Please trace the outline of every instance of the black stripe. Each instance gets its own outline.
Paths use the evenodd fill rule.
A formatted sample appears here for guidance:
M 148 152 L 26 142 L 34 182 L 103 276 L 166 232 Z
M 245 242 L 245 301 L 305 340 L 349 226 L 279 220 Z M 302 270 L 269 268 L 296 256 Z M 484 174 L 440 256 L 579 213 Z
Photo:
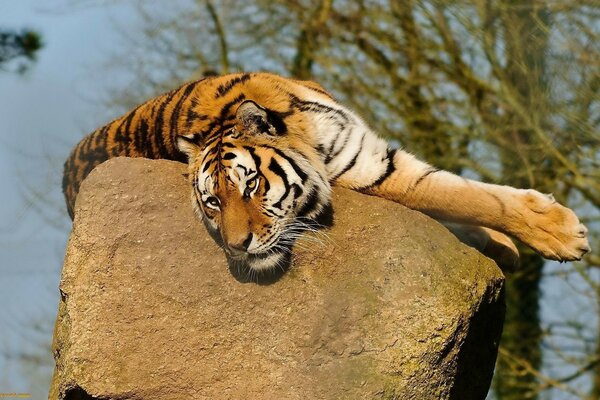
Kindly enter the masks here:
M 107 130 L 103 129 L 100 131 L 95 133 L 95 146 L 99 146 L 106 147 L 106 142 L 107 140 L 106 135 L 106 131 Z
M 209 168 L 212 161 L 213 160 L 208 161 L 204 160 L 203 163 L 204 161 L 204 166 L 202 172 L 203 173 L 205 173 L 208 169 Z
M 306 179 L 308 179 L 308 176 L 296 163 L 293 158 L 290 157 L 278 149 L 275 149 L 275 153 L 286 161 L 288 162 L 294 171 L 298 176 L 302 182 L 302 183 L 306 182 Z
M 206 132 L 205 132 L 200 135 L 204 138 L 203 143 L 204 147 L 206 148 L 212 145 L 214 145 L 212 144 L 220 139 L 219 135 L 215 135 L 211 136 Z
M 218 120 L 211 124 L 218 125 L 222 124 L 229 115 L 227 114 L 229 113 L 231 108 L 235 105 L 242 102 L 246 98 L 244 94 L 240 93 L 237 97 L 232 100 L 224 105 L 221 110 L 221 112 Z
M 318 192 L 318 188 L 312 188 L 305 202 L 302 206 L 298 213 L 298 216 L 304 217 L 306 216 L 316 209 L 319 199 Z
M 331 153 L 332 153 L 338 138 L 340 137 L 338 136 L 333 140 L 332 141 L 327 151 L 327 154 L 325 159 L 325 163 L 328 164 L 331 160 Z
M 190 129 L 194 121 L 202 121 L 207 120 L 210 118 L 206 115 L 200 114 L 193 110 L 193 107 L 197 105 L 195 103 L 187 109 L 186 116 L 186 129 Z
M 395 170 L 394 157 L 397 151 L 396 149 L 388 149 L 387 152 L 386 158 L 388 162 L 386 170 L 376 181 L 369 185 L 365 187 L 358 189 L 363 191 L 365 190 L 369 190 L 373 188 L 382 184 Z
M 197 189 L 197 185 L 195 185 L 194 196 L 195 200 L 199 210 L 203 210 L 201 199 L 199 196 L 200 194 L 198 190 Z
M 239 164 L 235 167 L 243 169 L 245 175 L 249 175 L 248 170 L 249 169 L 244 166 L 240 164 Z
M 214 158 L 214 148 L 219 146 L 216 145 L 214 146 L 209 148 L 205 148 L 205 150 L 203 154 L 203 157 L 201 161 L 201 164 L 205 162 L 205 161 L 209 159 Z
M 83 147 L 84 154 L 86 154 L 90 152 L 91 151 L 92 141 L 93 134 L 91 134 L 85 137 Z
M 343 133 L 344 132 L 346 133 L 343 144 L 342 145 L 336 152 L 332 154 L 333 150 L 338 142 L 340 138 L 339 134 L 338 136 L 333 142 L 332 147 L 331 145 L 325 160 L 325 164 L 327 164 L 334 158 L 338 155 L 345 149 L 353 131 L 350 129 L 344 129 Z
M 234 126 L 234 117 L 230 116 L 229 113 L 232 107 L 245 99 L 245 95 L 241 92 L 237 97 L 225 104 L 221 109 L 220 115 L 208 124 L 208 125 L 201 133 L 204 140 L 204 146 L 205 148 L 216 142 L 219 149 L 225 144 L 222 140 L 222 135 L 225 130 Z M 225 121 L 232 121 L 226 125 Z
M 360 144 L 359 149 L 350 162 L 346 165 L 342 171 L 337 174 L 337 175 L 330 179 L 331 182 L 335 182 L 338 178 L 350 170 L 356 163 L 357 159 L 362 151 L 363 150 L 363 146 L 364 140 L 366 135 L 363 133 Z
M 199 120 L 207 120 L 210 118 L 206 115 L 198 113 L 193 109 L 199 105 L 199 104 L 196 98 L 191 99 L 191 105 L 187 108 L 185 120 L 185 126 L 188 131 L 190 129 L 194 121 Z M 196 81 L 191 83 L 192 86 L 195 87 L 205 80 L 207 79 L 205 78 Z
M 268 168 L 282 179 L 285 189 L 285 191 L 278 201 L 273 204 L 273 206 L 283 211 L 282 206 L 283 200 L 289 195 L 290 189 L 289 184 L 287 180 L 287 176 L 285 172 L 276 160 L 272 158 Z
M 142 118 L 139 123 L 136 132 L 135 139 L 138 144 L 135 145 L 142 153 L 146 158 L 154 159 L 155 157 L 152 145 L 149 142 L 149 125 L 147 121 Z
M 83 161 L 85 160 L 85 146 L 91 135 L 84 137 L 78 144 L 76 150 L 77 155 L 77 159 Z M 105 128 L 102 129 L 106 129 L 106 126 Z
M 122 155 L 120 151 L 120 143 L 117 143 L 117 145 L 113 145 L 113 146 L 110 151 L 110 157 L 118 157 Z
M 136 151 L 138 150 L 135 148 L 135 132 L 131 132 L 131 126 L 132 122 L 140 107 L 139 105 L 137 108 L 130 112 L 126 119 L 125 124 L 125 132 L 127 136 L 127 140 L 126 143 L 127 147 L 126 149 L 126 153 L 128 156 L 131 152 L 130 146 L 133 144 L 135 152 Z
M 217 144 L 213 146 L 208 148 L 208 151 L 206 151 L 206 155 L 218 155 L 216 154 L 220 151 L 222 147 Z
M 263 213 L 264 214 L 270 217 L 278 217 L 279 215 L 273 211 L 267 208 L 264 208 Z
M 321 209 L 316 216 L 311 219 L 314 221 L 315 228 L 320 228 L 329 227 L 333 226 L 334 222 L 334 210 L 330 201 L 328 203 L 321 207 Z
M 249 152 L 255 163 L 255 165 L 258 172 L 260 169 L 261 164 L 261 160 L 259 156 L 257 154 L 256 156 L 255 150 L 253 147 L 249 146 L 244 146 L 245 149 Z
M 439 172 L 439 169 L 432 167 L 430 167 L 430 168 L 426 170 L 426 172 L 421 175 L 414 184 L 413 186 L 412 184 L 411 190 L 414 190 L 425 178 L 431 174 L 438 172 Z
M 130 154 L 131 152 L 130 146 L 133 145 L 134 151 L 138 152 L 137 148 L 135 148 L 135 131 L 131 131 L 131 125 L 134 118 L 138 110 L 138 107 L 131 112 L 127 118 L 125 128 L 126 133 L 128 137 L 127 144 L 128 148 L 127 149 L 127 153 Z
M 262 147 L 268 148 L 272 150 L 279 156 L 288 162 L 298 176 L 301 180 L 304 183 L 308 177 L 308 176 L 297 164 L 292 158 L 279 149 L 271 146 L 266 145 Z
M 165 145 L 163 134 L 164 124 L 164 113 L 166 108 L 172 101 L 177 91 L 173 91 L 168 94 L 166 98 L 161 104 L 157 112 L 155 119 L 155 125 L 153 131 L 154 135 L 154 139 L 157 146 L 159 158 L 168 159 L 170 154 L 168 150 Z
M 347 114 L 342 111 L 320 103 L 307 101 L 302 100 L 296 96 L 290 94 L 291 106 L 297 108 L 301 111 L 308 111 L 319 112 L 332 113 L 336 115 L 342 119 L 346 123 L 350 122 Z
M 116 129 L 115 135 L 113 138 L 114 141 L 120 143 L 120 151 L 121 155 L 129 156 L 130 152 L 129 145 L 132 140 L 129 136 L 129 127 L 131 123 L 131 119 L 133 118 L 134 112 L 130 112 L 119 124 Z
M 505 215 L 506 213 L 506 206 L 504 202 L 503 202 L 501 198 L 494 194 L 486 191 L 486 193 L 493 197 L 499 205 L 501 209 L 501 215 Z M 464 180 L 465 178 L 460 177 Z
M 261 176 L 263 176 L 264 184 L 264 194 L 265 198 L 270 189 L 270 185 L 269 181 L 261 174 Z
M 189 96 L 195 87 L 197 82 L 193 82 L 184 86 L 184 92 L 179 99 L 176 104 L 171 114 L 170 121 L 170 131 L 171 139 L 172 143 L 175 143 L 175 139 L 178 135 L 178 126 L 179 118 L 182 106 L 184 102 Z
M 284 121 L 286 114 L 278 112 L 273 110 L 267 109 L 267 122 L 270 126 L 274 127 L 277 135 L 282 136 L 288 133 L 287 126 Z
M 251 75 L 249 74 L 243 74 L 242 76 L 236 77 L 224 84 L 222 84 L 217 88 L 217 92 L 215 96 L 215 99 L 217 99 L 224 96 L 230 91 L 238 84 L 245 82 L 250 79 Z
M 302 195 L 304 191 L 300 185 L 294 183 L 294 184 L 291 185 L 294 190 L 294 198 L 297 199 Z

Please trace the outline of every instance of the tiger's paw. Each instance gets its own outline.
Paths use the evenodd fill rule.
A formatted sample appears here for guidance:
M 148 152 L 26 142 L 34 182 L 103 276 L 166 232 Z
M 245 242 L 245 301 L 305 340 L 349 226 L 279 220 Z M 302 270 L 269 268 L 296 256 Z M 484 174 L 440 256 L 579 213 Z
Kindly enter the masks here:
M 520 226 L 516 233 L 517 238 L 522 241 L 544 257 L 551 260 L 564 261 L 572 261 L 579 260 L 587 253 L 591 251 L 587 237 L 587 228 L 579 220 L 573 211 L 561 205 L 550 195 L 545 195 L 534 190 L 526 190 L 522 196 L 522 207 L 516 210 Z

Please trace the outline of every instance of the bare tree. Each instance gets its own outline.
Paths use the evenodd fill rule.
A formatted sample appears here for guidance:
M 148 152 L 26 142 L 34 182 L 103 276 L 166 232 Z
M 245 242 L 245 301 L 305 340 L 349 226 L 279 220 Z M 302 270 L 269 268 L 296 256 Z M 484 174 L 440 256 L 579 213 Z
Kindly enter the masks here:
M 599 5 L 594 1 L 503 0 L 464 2 L 441 0 L 370 1 L 366 0 L 257 0 L 253 2 L 195 0 L 169 12 L 139 6 L 144 35 L 129 38 L 125 52 L 116 58 L 132 73 L 131 82 L 119 83 L 107 97 L 108 104 L 124 111 L 148 97 L 184 81 L 207 74 L 241 70 L 269 70 L 318 81 L 363 115 L 374 129 L 437 166 L 482 180 L 547 191 L 579 212 L 590 229 L 592 248 L 600 248 L 600 106 L 599 101 L 600 71 Z M 498 399 L 536 399 L 543 393 L 563 392 L 579 398 L 596 399 L 600 393 L 600 338 L 597 317 L 600 300 L 599 275 L 591 268 L 600 266 L 600 257 L 592 255 L 580 263 L 568 264 L 548 275 L 543 259 L 522 247 L 522 268 L 510 278 L 507 288 L 507 317 L 494 388 Z M 574 315 L 566 315 L 560 324 L 540 320 L 541 280 L 557 276 L 578 278 L 572 294 L 590 299 L 579 312 L 597 320 L 594 324 L 581 324 Z M 560 363 L 561 368 L 548 368 L 548 362 Z M 582 378 L 590 385 L 581 390 Z

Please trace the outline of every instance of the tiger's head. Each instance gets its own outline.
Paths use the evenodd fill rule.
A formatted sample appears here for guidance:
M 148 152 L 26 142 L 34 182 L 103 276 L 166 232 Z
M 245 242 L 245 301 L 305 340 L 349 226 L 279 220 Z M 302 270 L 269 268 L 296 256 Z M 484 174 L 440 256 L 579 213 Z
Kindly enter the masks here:
M 213 133 L 202 139 L 192 136 L 178 136 L 178 148 L 189 157 L 189 178 L 192 185 L 192 199 L 196 212 L 200 216 L 212 237 L 223 247 L 230 261 L 244 264 L 252 270 L 263 271 L 283 266 L 289 262 L 292 247 L 297 237 L 305 230 L 331 223 L 330 185 L 325 174 L 324 165 L 316 151 L 307 141 L 306 132 L 286 125 L 281 114 L 264 108 L 249 99 L 240 104 L 233 116 L 229 118 Z

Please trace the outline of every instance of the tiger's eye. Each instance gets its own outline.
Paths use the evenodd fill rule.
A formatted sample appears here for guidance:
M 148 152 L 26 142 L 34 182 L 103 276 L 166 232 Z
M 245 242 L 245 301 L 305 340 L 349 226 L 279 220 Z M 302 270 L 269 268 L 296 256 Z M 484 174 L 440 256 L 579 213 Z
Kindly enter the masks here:
M 219 208 L 220 204 L 218 199 L 216 197 L 212 196 L 210 197 L 208 197 L 205 202 L 209 207 L 215 208 Z
M 254 178 L 248 182 L 247 183 L 247 189 L 253 190 L 256 186 L 258 182 L 258 177 Z
M 245 198 L 250 198 L 251 194 L 255 190 L 257 186 L 259 181 L 259 177 L 256 177 L 246 182 L 246 187 L 243 194 Z

